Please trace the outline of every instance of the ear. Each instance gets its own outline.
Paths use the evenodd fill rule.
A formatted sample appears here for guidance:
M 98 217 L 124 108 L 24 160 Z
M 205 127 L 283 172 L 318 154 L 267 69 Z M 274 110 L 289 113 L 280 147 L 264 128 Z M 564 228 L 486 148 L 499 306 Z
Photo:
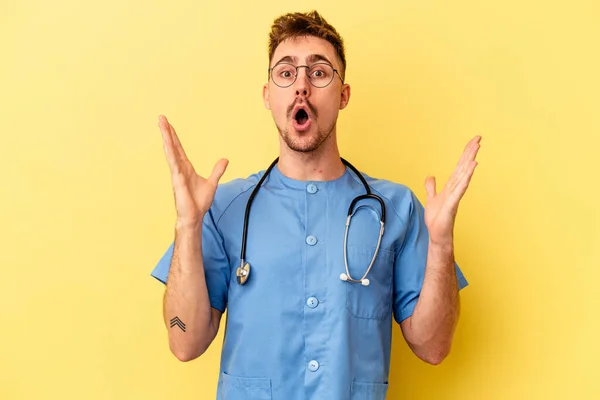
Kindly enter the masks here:
M 269 91 L 268 84 L 265 84 L 263 87 L 263 98 L 264 104 L 266 109 L 271 110 L 269 98 Z
M 344 109 L 347 105 L 350 99 L 351 89 L 349 84 L 344 84 L 342 88 L 340 103 L 340 110 Z

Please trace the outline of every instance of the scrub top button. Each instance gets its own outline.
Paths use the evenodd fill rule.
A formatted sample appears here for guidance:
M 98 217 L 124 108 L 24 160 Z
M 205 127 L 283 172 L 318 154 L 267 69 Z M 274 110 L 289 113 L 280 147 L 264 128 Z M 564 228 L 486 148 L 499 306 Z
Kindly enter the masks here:
M 314 246 L 317 242 L 317 238 L 311 235 L 306 238 L 306 243 L 309 245 Z
M 315 297 L 309 297 L 307 300 L 307 304 L 309 308 L 316 308 L 319 303 L 318 299 Z
M 313 194 L 317 192 L 318 190 L 317 186 L 314 184 L 310 184 L 308 185 L 307 186 L 307 192 L 311 194 Z
M 319 363 L 315 360 L 311 360 L 308 365 L 308 369 L 313 372 L 317 371 L 319 368 Z

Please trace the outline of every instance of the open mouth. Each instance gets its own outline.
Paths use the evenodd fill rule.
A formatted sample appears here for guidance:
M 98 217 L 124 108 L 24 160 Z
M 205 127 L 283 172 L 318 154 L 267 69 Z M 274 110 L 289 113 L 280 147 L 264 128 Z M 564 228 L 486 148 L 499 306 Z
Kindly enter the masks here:
M 297 125 L 304 125 L 308 120 L 308 116 L 307 112 L 303 109 L 299 109 L 296 113 L 294 117 L 295 121 L 299 124 Z

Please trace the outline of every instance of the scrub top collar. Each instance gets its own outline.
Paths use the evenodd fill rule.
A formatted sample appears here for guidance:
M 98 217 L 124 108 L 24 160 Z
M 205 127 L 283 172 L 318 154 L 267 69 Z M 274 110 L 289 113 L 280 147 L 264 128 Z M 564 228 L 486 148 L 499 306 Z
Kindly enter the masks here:
M 278 164 L 276 164 L 271 171 L 270 174 L 267 178 L 267 180 L 273 180 L 274 185 L 280 184 L 286 187 L 301 190 L 306 190 L 306 185 L 312 183 L 316 184 L 320 187 L 326 189 L 330 188 L 335 186 L 341 182 L 344 182 L 349 174 L 352 174 L 348 167 L 345 168 L 344 173 L 338 178 L 331 180 L 324 181 L 318 180 L 308 180 L 306 181 L 294 179 L 286 176 L 279 170 Z

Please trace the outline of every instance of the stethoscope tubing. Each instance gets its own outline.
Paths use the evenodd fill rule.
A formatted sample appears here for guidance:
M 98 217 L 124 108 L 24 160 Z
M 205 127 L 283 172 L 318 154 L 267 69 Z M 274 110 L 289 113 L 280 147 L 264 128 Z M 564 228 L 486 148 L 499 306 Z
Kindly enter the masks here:
M 367 193 L 354 198 L 349 207 L 346 223 L 344 239 L 344 260 L 346 273 L 339 276 L 342 280 L 354 283 L 361 283 L 367 287 L 370 283 L 366 278 L 372 267 L 376 258 L 381 244 L 381 240 L 384 232 L 385 216 L 385 205 L 381 197 L 371 193 L 371 190 L 361 173 L 351 164 L 343 158 L 340 160 L 347 166 L 359 177 Z M 347 237 L 351 219 L 355 212 L 354 207 L 357 202 L 369 198 L 374 199 L 378 201 L 381 207 L 380 224 L 380 234 L 379 232 L 377 247 L 369 265 L 361 279 L 353 279 L 350 274 L 347 259 Z M 240 268 L 238 268 L 238 280 L 241 274 L 244 278 L 242 284 L 246 280 L 249 273 L 249 266 L 245 261 L 245 255 L 247 239 L 249 218 L 252 203 L 256 194 L 264 181 L 279 160 L 278 156 L 271 164 L 265 172 L 250 195 L 245 211 L 241 246 L 240 253 Z M 358 207 L 357 210 L 362 207 Z

